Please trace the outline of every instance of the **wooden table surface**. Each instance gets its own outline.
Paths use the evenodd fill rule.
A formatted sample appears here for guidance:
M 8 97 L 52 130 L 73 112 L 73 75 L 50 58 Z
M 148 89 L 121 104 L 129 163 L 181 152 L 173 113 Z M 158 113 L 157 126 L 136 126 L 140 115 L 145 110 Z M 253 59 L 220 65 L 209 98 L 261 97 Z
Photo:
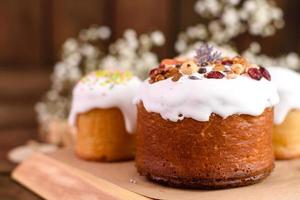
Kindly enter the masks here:
M 21 130 L 17 130 L 9 132 L 9 134 L 0 132 L 0 199 L 7 200 L 29 200 L 42 199 L 36 195 L 17 183 L 11 179 L 10 175 L 12 171 L 16 165 L 8 161 L 6 157 L 6 153 L 13 147 L 20 144 L 25 142 L 29 139 L 36 138 L 36 131 L 32 130 L 26 130 L 22 131 Z M 5 142 L 10 141 L 9 145 Z
M 10 178 L 10 174 L 16 165 L 7 161 L 7 152 L 14 147 L 24 144 L 29 140 L 38 138 L 37 130 L 36 115 L 34 109 L 34 105 L 41 97 L 45 92 L 49 86 L 49 71 L 23 70 L 19 71 L 13 70 L 0 70 L 0 199 L 7 200 L 29 200 L 42 199 L 14 181 Z

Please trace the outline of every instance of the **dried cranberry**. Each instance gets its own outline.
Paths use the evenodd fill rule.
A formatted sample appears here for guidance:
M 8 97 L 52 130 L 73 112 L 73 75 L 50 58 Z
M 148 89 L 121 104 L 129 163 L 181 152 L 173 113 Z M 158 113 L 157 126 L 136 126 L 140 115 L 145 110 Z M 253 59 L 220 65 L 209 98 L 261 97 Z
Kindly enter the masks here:
M 261 80 L 262 76 L 261 71 L 259 69 L 255 68 L 251 68 L 247 70 L 249 71 L 247 72 L 251 78 L 257 80 Z
M 211 79 L 222 79 L 225 75 L 218 71 L 212 71 L 208 73 L 205 75 L 206 78 Z
M 206 68 L 202 67 L 200 67 L 198 71 L 198 73 L 203 74 L 207 72 Z
M 150 70 L 149 74 L 150 76 L 156 73 L 157 69 L 158 68 L 154 68 Z
M 259 69 L 263 77 L 268 80 L 271 81 L 271 76 L 268 70 L 265 68 L 261 66 L 260 67 Z
M 222 61 L 222 65 L 232 65 L 233 64 L 232 60 L 224 60 L 226 61 Z
M 160 68 L 165 68 L 165 65 L 164 64 L 160 64 L 159 67 Z

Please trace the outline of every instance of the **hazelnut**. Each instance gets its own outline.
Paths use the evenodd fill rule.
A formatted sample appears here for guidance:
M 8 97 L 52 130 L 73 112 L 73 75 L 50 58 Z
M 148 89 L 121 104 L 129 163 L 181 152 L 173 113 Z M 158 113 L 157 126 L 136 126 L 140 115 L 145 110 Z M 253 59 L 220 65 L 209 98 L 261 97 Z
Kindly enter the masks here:
M 217 64 L 214 66 L 214 70 L 217 71 L 224 71 L 225 70 L 225 66 L 221 64 Z
M 194 61 L 186 61 L 188 62 L 184 62 L 181 66 L 180 70 L 183 74 L 188 75 L 190 75 L 196 72 L 197 72 L 199 67 L 197 65 Z
M 177 68 L 173 67 L 174 68 L 170 68 L 169 71 L 170 74 L 173 75 L 180 72 L 179 71 Z
M 229 79 L 233 79 L 237 77 L 237 75 L 233 72 L 230 72 L 226 73 L 226 78 Z
M 163 75 L 159 74 L 155 77 L 155 82 L 160 81 L 165 79 L 165 77 Z
M 245 67 L 243 65 L 239 64 L 233 64 L 231 67 L 231 69 L 234 73 L 239 75 L 245 72 Z
M 178 73 L 174 75 L 171 80 L 173 81 L 177 81 L 181 78 L 182 74 Z
M 246 59 L 240 56 L 237 56 L 232 59 L 232 60 L 234 64 L 239 64 L 246 65 L 248 63 Z

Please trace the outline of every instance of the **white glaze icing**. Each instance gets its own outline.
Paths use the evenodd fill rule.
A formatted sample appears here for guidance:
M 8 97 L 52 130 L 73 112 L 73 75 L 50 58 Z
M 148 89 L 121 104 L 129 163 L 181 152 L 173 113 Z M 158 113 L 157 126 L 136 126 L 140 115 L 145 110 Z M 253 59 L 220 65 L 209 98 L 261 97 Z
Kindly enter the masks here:
M 98 77 L 93 74 L 88 75 L 88 81 L 79 81 L 77 85 L 73 88 L 73 96 L 70 115 L 69 116 L 69 123 L 75 127 L 77 115 L 88 111 L 95 108 L 109 108 L 116 107 L 120 109 L 124 117 L 127 132 L 132 133 L 135 131 L 136 123 L 136 108 L 132 101 L 137 92 L 141 82 L 136 76 L 126 81 L 119 84 L 103 84 L 108 79 L 104 77 Z
M 276 105 L 274 110 L 275 112 L 274 124 L 280 124 L 283 122 L 290 110 L 295 109 L 300 109 L 300 92 L 299 88 L 300 84 L 300 76 L 298 73 L 288 69 L 280 67 L 270 67 L 268 69 L 272 77 L 272 82 L 276 85 L 278 92 L 280 100 L 279 104 Z
M 146 110 L 149 112 L 159 113 L 163 119 L 169 120 L 175 122 L 184 118 L 192 118 L 199 121 L 208 121 L 211 114 L 214 113 L 219 115 L 224 118 L 234 114 L 246 114 L 254 116 L 260 115 L 268 107 L 272 107 L 279 102 L 279 98 L 275 86 L 269 81 L 263 78 L 259 81 L 254 80 L 246 75 L 238 77 L 234 79 L 210 79 L 204 78 L 200 73 L 196 73 L 192 74 L 200 80 L 192 80 L 185 75 L 175 82 L 170 79 L 171 78 L 150 84 L 147 79 L 141 86 L 137 96 L 134 101 L 136 104 L 142 101 Z

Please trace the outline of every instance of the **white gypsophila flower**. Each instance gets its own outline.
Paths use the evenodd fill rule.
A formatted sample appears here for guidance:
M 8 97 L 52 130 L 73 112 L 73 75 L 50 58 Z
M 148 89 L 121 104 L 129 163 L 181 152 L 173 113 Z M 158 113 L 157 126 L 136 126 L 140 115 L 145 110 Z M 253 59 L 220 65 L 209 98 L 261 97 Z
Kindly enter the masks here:
M 254 53 L 259 53 L 261 51 L 261 47 L 259 43 L 255 42 L 252 42 L 250 45 L 249 50 Z
M 269 26 L 271 25 L 267 26 L 264 28 L 264 33 L 263 31 L 264 35 L 265 36 L 270 36 L 275 34 L 276 30 L 277 29 L 273 26 Z
M 199 14 L 207 17 L 208 16 L 218 16 L 221 10 L 221 6 L 219 2 L 216 0 L 198 0 L 195 4 L 194 8 L 195 12 Z
M 125 30 L 125 31 L 123 35 L 125 39 L 129 40 L 137 38 L 137 36 L 136 32 L 132 29 L 129 29 Z
M 264 66 L 282 66 L 296 70 L 297 69 L 299 69 L 300 65 L 300 56 L 299 58 L 298 54 L 294 53 L 293 52 L 286 55 L 283 55 L 277 58 L 273 58 L 263 54 L 253 53 L 249 48 L 242 53 L 242 57 L 243 56 L 249 60 L 249 61 L 257 63 Z
M 201 24 L 197 25 L 195 27 L 196 30 L 195 33 L 196 34 L 195 36 L 199 38 L 201 40 L 206 39 L 208 35 L 208 34 L 207 30 L 205 26 Z
M 98 27 L 94 26 L 90 27 L 87 31 L 88 37 L 89 40 L 94 41 L 98 39 L 99 39 L 98 31 Z
M 246 20 L 248 19 L 250 14 L 248 13 L 250 12 L 245 12 L 245 11 L 241 9 L 242 10 L 238 10 L 239 16 L 240 19 L 244 21 L 248 21 Z
M 131 37 L 133 38 L 127 38 L 126 44 L 128 47 L 129 48 L 133 50 L 136 50 L 137 49 L 139 45 L 138 40 L 136 37 Z
M 222 26 L 220 21 L 216 20 L 209 22 L 208 28 L 209 30 L 212 34 L 215 33 L 220 33 L 222 29 Z
M 160 31 L 155 31 L 151 33 L 150 36 L 153 43 L 158 46 L 162 46 L 165 42 L 165 38 L 162 32 Z
M 157 59 L 157 55 L 151 52 L 146 52 L 142 54 L 141 57 L 143 61 L 146 65 L 154 67 L 157 63 L 158 57 Z
M 188 37 L 191 39 L 194 39 L 201 38 L 202 35 L 204 35 L 203 30 L 204 29 L 200 29 L 196 26 L 194 27 L 189 27 L 186 32 Z
M 119 52 L 120 56 L 124 57 L 128 59 L 132 59 L 136 57 L 136 52 L 130 48 L 126 49 L 127 48 L 121 48 Z
M 228 3 L 230 5 L 234 5 L 234 6 L 240 3 L 241 0 L 222 0 L 225 2 L 223 3 Z
M 78 66 L 80 61 L 81 61 L 82 56 L 81 55 L 80 53 L 76 52 L 74 53 L 73 53 L 68 56 L 64 59 L 64 63 L 68 64 L 66 65 L 74 66 Z
M 279 19 L 274 22 L 274 26 L 278 29 L 280 29 L 284 27 L 285 23 L 283 19 Z
M 204 5 L 203 7 L 203 2 L 198 0 L 195 4 L 194 7 L 194 11 L 200 15 L 202 15 L 204 13 L 205 9 Z
M 271 14 L 273 19 L 277 20 L 281 20 L 283 17 L 283 11 L 281 9 L 277 8 L 273 8 L 272 10 L 271 8 Z
M 86 43 L 85 43 L 81 46 L 80 51 L 80 52 L 83 56 L 90 57 L 96 57 L 98 54 L 98 49 L 93 46 L 93 45 Z
M 232 26 L 234 27 L 238 26 L 240 18 L 239 20 L 239 14 L 236 9 L 230 8 L 226 8 L 224 11 L 223 15 L 222 16 L 222 20 L 224 24 L 228 26 Z
M 217 1 L 213 0 L 198 0 L 195 4 L 195 10 L 200 16 L 208 19 L 208 23 L 207 25 L 210 37 L 201 38 L 195 34 L 197 32 L 193 29 L 196 26 L 187 28 L 186 33 L 188 37 L 187 42 L 190 40 L 206 40 L 210 40 L 214 41 L 218 43 L 225 43 L 229 41 L 233 38 L 244 32 L 248 31 L 251 35 L 258 35 L 266 37 L 271 35 L 275 33 L 276 29 L 282 28 L 284 24 L 282 18 L 282 12 L 280 8 L 276 7 L 272 0 L 247 0 L 243 1 L 237 0 L 221 0 Z M 218 6 L 213 7 L 214 3 Z
M 126 57 L 120 57 L 119 62 L 119 66 L 122 66 L 122 69 L 129 70 L 134 69 L 135 65 L 134 67 L 134 64 L 131 59 L 127 59 Z
M 100 69 L 104 68 L 105 69 L 112 69 L 110 70 L 117 69 L 119 67 L 119 63 L 116 57 L 109 55 L 107 55 L 107 56 L 103 58 L 99 66 Z
M 243 11 L 246 12 L 251 13 L 256 11 L 257 9 L 257 3 L 256 5 L 255 0 L 247 0 L 243 5 Z
M 149 50 L 147 49 L 151 48 L 152 44 L 151 38 L 146 34 L 141 34 L 139 38 L 139 41 L 144 51 L 145 50 Z
M 79 46 L 78 41 L 77 43 L 76 39 L 72 38 L 67 39 L 63 44 L 63 47 L 62 48 L 65 55 L 66 55 L 76 52 L 78 50 Z
M 177 42 L 176 40 L 175 47 L 176 51 L 180 53 L 185 51 L 187 48 L 187 43 L 183 40 L 178 40 Z
M 57 88 L 61 88 L 62 86 L 61 82 L 62 83 L 65 80 L 71 81 L 75 81 L 79 79 L 82 75 L 77 65 L 70 65 L 70 63 L 66 62 L 60 62 L 56 64 L 54 68 L 54 72 L 51 77 L 53 84 L 53 86 Z
M 91 25 L 88 29 L 81 30 L 79 34 L 79 39 L 83 41 L 92 41 L 101 40 L 105 40 L 109 38 L 111 34 L 110 29 L 106 26 L 101 26 L 99 27 L 95 25 Z
M 97 29 L 97 34 L 100 39 L 108 39 L 110 37 L 111 33 L 110 29 L 106 26 L 102 26 Z
M 289 53 L 286 57 L 286 62 L 289 67 L 295 69 L 299 68 L 300 64 L 300 59 L 299 55 L 293 52 L 291 53 Z
M 79 35 L 80 39 L 84 41 L 93 41 L 97 39 L 98 38 L 97 31 L 97 27 L 93 25 L 94 26 L 92 26 L 87 29 L 81 31 Z

